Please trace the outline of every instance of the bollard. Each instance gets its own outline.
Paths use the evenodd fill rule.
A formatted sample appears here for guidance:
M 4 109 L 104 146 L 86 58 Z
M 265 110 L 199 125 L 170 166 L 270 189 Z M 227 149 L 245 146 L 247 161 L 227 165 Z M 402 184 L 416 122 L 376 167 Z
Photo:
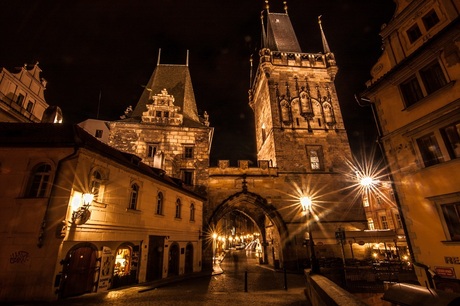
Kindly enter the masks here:
M 244 288 L 244 292 L 248 292 L 247 285 L 248 275 L 248 271 L 245 271 L 245 281 Z
M 287 277 L 286 268 L 283 268 L 284 274 L 284 290 L 288 290 L 287 279 Z

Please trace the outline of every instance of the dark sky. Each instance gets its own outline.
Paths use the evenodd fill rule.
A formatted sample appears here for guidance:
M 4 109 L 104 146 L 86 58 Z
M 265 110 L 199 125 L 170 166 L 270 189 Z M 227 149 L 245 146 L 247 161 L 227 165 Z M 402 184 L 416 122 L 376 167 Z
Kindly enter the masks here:
M 250 71 L 249 58 L 253 53 L 257 64 L 261 30 L 260 13 L 264 8 L 264 0 L 225 1 L 221 0 L 71 0 L 15 0 L 2 2 L 0 25 L 1 42 L 0 53 L 0 66 L 8 69 L 39 61 L 43 76 L 48 82 L 45 98 L 49 104 L 61 107 L 66 122 L 77 123 L 88 118 L 97 118 L 100 92 L 99 119 L 116 121 L 130 104 L 134 107 L 156 64 L 160 47 L 162 64 L 185 64 L 187 49 L 190 53 L 189 66 L 199 113 L 207 111 L 215 131 L 211 156 L 211 166 L 219 159 L 230 159 L 233 166 L 239 158 L 255 160 L 255 146 L 253 114 L 248 104 L 247 95 Z M 374 123 L 369 109 L 358 107 L 353 95 L 363 90 L 370 76 L 369 71 L 381 53 L 380 27 L 391 19 L 395 6 L 393 0 L 326 0 L 320 1 L 292 0 L 288 3 L 288 12 L 303 52 L 320 52 L 322 47 L 317 17 L 322 14 L 323 27 L 331 49 L 335 54 L 339 71 L 336 81 L 337 91 L 353 151 L 358 152 L 365 143 L 370 144 L 375 140 Z M 270 12 L 284 12 L 282 1 L 270 0 Z

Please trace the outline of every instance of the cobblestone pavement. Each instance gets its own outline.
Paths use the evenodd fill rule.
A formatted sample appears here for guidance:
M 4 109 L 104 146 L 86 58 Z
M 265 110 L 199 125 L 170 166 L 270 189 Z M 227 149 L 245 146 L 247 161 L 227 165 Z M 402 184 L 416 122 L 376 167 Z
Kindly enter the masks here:
M 105 293 L 90 294 L 51 303 L 21 304 L 25 305 L 50 305 L 54 306 L 69 305 L 77 306 L 100 305 L 137 305 L 141 306 L 154 305 L 176 306 L 219 305 L 248 305 L 252 306 L 265 305 L 307 305 L 304 293 L 305 283 L 303 275 L 279 272 L 274 271 L 263 265 L 258 265 L 258 261 L 253 252 L 239 251 L 229 251 L 220 265 L 224 273 L 208 276 L 203 276 L 165 285 L 158 287 L 140 285 L 119 289 L 111 290 Z

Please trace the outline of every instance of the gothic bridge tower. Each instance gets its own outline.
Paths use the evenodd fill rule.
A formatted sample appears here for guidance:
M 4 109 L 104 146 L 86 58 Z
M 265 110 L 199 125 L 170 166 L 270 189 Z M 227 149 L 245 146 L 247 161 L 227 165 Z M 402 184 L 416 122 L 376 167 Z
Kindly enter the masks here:
M 334 56 L 327 43 L 319 17 L 319 30 L 322 36 L 324 52 L 316 53 L 305 53 L 301 49 L 286 9 L 284 13 L 271 13 L 267 5 L 261 16 L 263 44 L 259 52 L 259 62 L 249 93 L 249 104 L 254 112 L 258 169 L 252 168 L 240 160 L 239 168 L 229 168 L 227 161 L 220 161 L 219 168 L 210 168 L 209 199 L 213 214 L 206 217 L 219 228 L 217 221 L 232 209 L 253 220 L 260 233 L 264 262 L 291 268 L 299 267 L 309 255 L 305 244 L 310 229 L 315 240 L 317 257 L 343 257 L 334 234 L 339 230 L 363 230 L 366 226 L 364 212 L 352 190 L 349 175 L 351 171 L 347 165 L 352 156 L 343 120 L 334 82 L 338 69 Z M 312 218 L 301 208 L 300 199 L 303 195 L 312 199 Z

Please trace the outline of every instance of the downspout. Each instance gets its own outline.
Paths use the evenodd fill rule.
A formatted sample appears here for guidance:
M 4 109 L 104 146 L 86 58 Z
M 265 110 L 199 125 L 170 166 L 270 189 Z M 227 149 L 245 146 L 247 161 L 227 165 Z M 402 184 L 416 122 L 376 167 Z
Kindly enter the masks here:
M 37 245 L 38 248 L 41 248 L 43 245 L 43 240 L 44 240 L 47 216 L 51 201 L 54 188 L 56 184 L 61 167 L 64 162 L 72 159 L 77 156 L 78 150 L 78 146 L 79 145 L 75 144 L 74 149 L 74 151 L 69 155 L 59 160 L 55 173 L 54 178 L 52 183 L 52 187 L 47 204 L 44 215 L 39 233 Z
M 394 196 L 399 215 L 400 215 L 402 227 L 406 236 L 406 240 L 408 245 L 411 260 L 414 265 L 424 269 L 429 283 L 429 287 L 434 289 L 433 275 L 436 274 L 425 264 L 421 263 L 416 260 L 415 255 L 413 251 L 412 244 L 410 237 L 408 233 L 407 227 L 405 219 L 400 202 L 399 197 L 397 192 L 394 192 Z M 382 135 L 380 123 L 377 117 L 374 107 L 374 103 L 367 99 L 363 98 L 359 98 L 355 94 L 355 98 L 359 106 L 363 107 L 366 106 L 370 106 L 376 126 L 378 134 L 377 142 L 383 158 L 384 164 L 387 168 L 389 164 L 382 145 L 381 140 Z M 391 182 L 392 190 L 395 191 L 394 179 L 390 170 L 388 173 Z M 370 104 L 365 105 L 361 104 L 359 100 Z

